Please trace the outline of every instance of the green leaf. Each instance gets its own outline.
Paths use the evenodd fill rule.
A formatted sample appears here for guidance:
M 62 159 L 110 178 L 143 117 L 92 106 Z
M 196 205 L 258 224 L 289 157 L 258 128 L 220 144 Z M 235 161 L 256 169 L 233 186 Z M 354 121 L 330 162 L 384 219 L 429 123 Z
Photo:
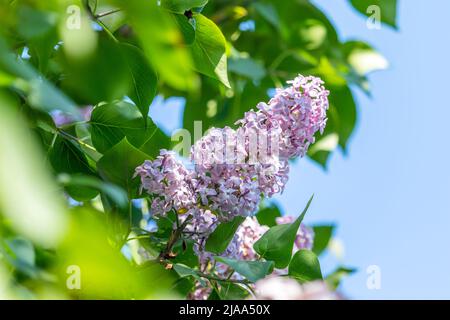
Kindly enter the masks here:
M 128 96 L 133 101 L 140 111 L 145 120 L 148 115 L 150 105 L 156 95 L 157 85 L 157 76 L 156 74 L 147 61 L 142 51 L 137 47 L 127 44 L 122 44 L 121 47 L 131 75 L 131 87 Z
M 280 23 L 279 19 L 278 14 L 275 7 L 272 4 L 268 3 L 257 2 L 253 3 L 253 6 L 259 14 L 276 28 L 280 28 Z
M 146 117 L 146 124 L 144 124 L 144 119 L 135 105 L 122 101 L 112 104 L 105 104 L 98 106 L 93 110 L 90 121 L 92 142 L 94 146 L 99 152 L 103 153 L 107 151 L 113 146 L 126 137 L 133 146 L 141 150 L 150 156 L 155 158 L 159 153 L 160 149 L 168 149 L 170 146 L 170 140 L 153 122 L 150 117 Z
M 397 29 L 396 19 L 397 11 L 397 0 L 349 0 L 352 6 L 358 11 L 366 16 L 371 17 L 375 12 L 371 6 L 377 6 L 380 11 L 380 17 L 382 22 L 393 27 L 393 28 Z
M 293 48 L 304 48 L 310 44 L 309 41 L 312 40 L 311 26 L 310 22 L 314 22 L 314 30 L 321 31 L 316 34 L 316 39 L 321 39 L 321 47 L 324 48 L 328 47 L 332 48 L 336 46 L 339 42 L 337 33 L 333 25 L 327 16 L 309 1 L 275 1 L 273 4 L 279 17 L 283 37 L 287 39 L 281 45 L 288 45 Z M 302 38 L 305 34 L 304 31 L 306 31 L 307 39 Z M 322 38 L 324 34 L 326 38 Z M 315 49 L 320 49 L 316 47 Z
M 25 5 L 18 8 L 18 18 L 20 22 L 17 27 L 17 31 L 23 38 L 27 40 L 28 53 L 31 57 L 29 60 L 33 65 L 37 67 L 39 71 L 45 74 L 48 66 L 50 56 L 55 51 L 55 47 L 58 42 L 58 38 L 56 26 L 58 17 L 55 12 L 44 11 L 42 10 L 39 11 L 30 7 Z
M 221 300 L 221 298 L 218 292 L 214 287 L 213 289 L 210 295 L 209 295 L 207 300 Z
M 172 17 L 172 13 L 157 6 L 156 1 L 150 1 L 130 0 L 125 2 L 116 0 L 115 3 L 124 10 L 127 15 L 133 29 L 141 43 L 144 52 L 148 60 L 156 71 L 160 79 L 173 88 L 186 91 L 198 88 L 198 78 L 191 68 L 192 60 L 188 49 L 185 45 L 183 37 L 176 23 Z
M 122 52 L 120 45 L 106 38 L 100 37 L 96 49 L 86 57 L 73 56 L 67 52 L 62 55 L 63 50 L 60 50 L 60 61 L 65 73 L 61 83 L 63 88 L 73 96 L 78 98 L 79 103 L 94 105 L 103 101 L 111 101 L 115 99 L 120 99 L 127 94 L 130 86 L 131 78 L 128 65 Z
M 74 115 L 75 117 L 79 115 L 79 112 L 74 103 L 63 93 L 56 88 L 52 83 L 48 82 L 44 79 L 40 78 L 34 78 L 29 80 L 28 103 L 35 108 L 47 111 L 58 109 Z
M 96 7 L 95 14 L 100 14 L 110 12 L 113 10 L 119 10 L 112 14 L 104 15 L 98 19 L 107 27 L 110 32 L 114 33 L 127 23 L 125 15 L 123 11 L 120 11 L 120 7 L 116 6 L 112 6 L 108 3 L 109 1 L 88 0 L 96 3 L 95 5 Z
M 216 256 L 214 259 L 227 265 L 234 269 L 238 273 L 243 276 L 250 281 L 255 282 L 269 274 L 273 271 L 274 265 L 274 261 L 241 261 L 224 257 Z
M 32 243 L 28 240 L 24 238 L 19 237 L 15 238 L 7 239 L 4 242 L 5 248 L 3 249 L 0 245 L 0 253 L 4 252 L 6 260 L 7 261 L 18 270 L 29 276 L 33 277 L 36 276 L 36 253 Z
M 193 241 L 185 240 L 181 241 L 178 241 L 176 245 L 174 246 L 172 251 L 176 254 L 176 257 L 172 260 L 174 264 L 175 263 L 181 263 L 190 267 L 195 267 L 198 265 L 199 261 L 198 257 L 194 250 L 194 246 Z
M 201 14 L 195 14 L 196 26 L 196 36 L 195 40 L 191 46 L 191 51 L 195 70 L 208 76 L 216 79 L 222 82 L 225 86 L 230 87 L 227 72 L 226 41 L 221 31 L 214 22 L 210 20 Z
M 128 195 L 136 195 L 139 183 L 138 179 L 133 179 L 136 167 L 142 164 L 146 160 L 148 160 L 149 156 L 133 146 L 128 142 L 127 138 L 123 138 L 123 140 L 121 141 L 105 153 L 102 158 L 98 161 L 97 166 L 99 173 L 104 179 L 120 186 L 126 190 Z
M 340 284 L 343 278 L 344 278 L 352 274 L 357 271 L 357 270 L 358 269 L 341 266 L 334 271 L 325 278 L 326 283 L 330 286 L 331 289 L 336 290 L 337 288 Z
M 251 79 L 255 81 L 259 81 L 266 76 L 266 71 L 263 65 L 248 57 L 244 58 L 237 57 L 239 58 L 233 58 L 229 59 L 228 70 L 236 74 L 244 76 Z
M 180 296 L 185 297 L 191 292 L 195 289 L 195 281 L 189 278 L 185 277 L 186 278 L 180 278 L 176 280 L 172 287 L 172 289 L 180 295 Z
M 120 188 L 113 184 L 105 182 L 97 178 L 92 176 L 80 175 L 70 175 L 64 174 L 58 176 L 58 181 L 64 185 L 69 187 L 76 188 L 89 188 L 94 189 L 100 191 L 106 195 L 116 203 L 119 207 L 124 208 L 127 206 L 128 202 L 127 194 Z
M 95 175 L 95 171 L 91 168 L 85 155 L 82 151 L 79 145 L 74 142 L 60 136 L 58 136 L 49 151 L 49 159 L 52 166 L 56 173 L 63 173 L 75 175 L 80 175 L 82 174 L 90 176 Z M 72 197 L 76 200 L 81 201 L 89 200 L 98 195 L 98 190 L 88 186 L 75 186 L 67 185 L 65 189 L 69 194 Z
M 197 271 L 185 265 L 180 263 L 177 263 L 173 265 L 173 267 L 174 271 L 178 274 L 180 278 L 192 277 L 198 281 L 199 281 L 202 286 L 207 286 L 207 285 L 204 279 L 200 277 Z
M 41 110 L 48 111 L 56 109 L 72 114 L 75 118 L 80 118 L 80 114 L 74 102 L 72 101 L 63 93 L 39 74 L 32 66 L 22 59 L 17 59 L 15 55 L 11 52 L 10 52 L 4 39 L 0 36 L 0 69 L 8 74 L 22 79 L 26 81 L 24 84 L 17 85 L 17 89 L 25 91 L 28 96 L 28 103 L 33 107 Z
M 332 237 L 335 226 L 333 225 L 316 225 L 312 227 L 314 232 L 314 239 L 312 251 L 318 256 L 327 248 L 328 244 Z
M 258 221 L 261 225 L 265 225 L 271 227 L 277 225 L 276 220 L 277 217 L 281 217 L 282 215 L 280 210 L 278 206 L 277 205 L 272 203 L 268 206 L 264 207 L 257 212 L 256 216 L 258 220 Z
M 348 63 L 352 68 L 358 75 L 366 75 L 372 72 L 379 70 L 383 70 L 388 68 L 389 64 L 386 58 L 368 44 L 360 41 L 349 41 L 344 43 L 342 49 L 346 59 Z
M 253 246 L 255 250 L 261 257 L 275 262 L 275 268 L 285 268 L 289 263 L 291 259 L 294 243 L 299 226 L 305 215 L 314 196 L 312 196 L 301 214 L 293 223 L 278 225 L 271 227 Z
M 208 2 L 208 0 L 161 0 L 161 6 L 166 9 L 173 12 L 178 13 L 183 13 L 186 11 L 191 9 L 205 6 Z
M 233 219 L 233 220 L 219 224 L 219 225 L 209 237 L 206 242 L 205 249 L 210 252 L 217 254 L 221 254 L 228 246 L 230 242 L 233 238 L 236 231 L 240 225 L 246 218 L 238 216 Z
M 40 245 L 51 247 L 55 246 L 64 236 L 68 223 L 68 217 L 63 196 L 56 192 L 58 188 L 45 165 L 45 157 L 41 152 L 34 135 L 27 129 L 28 125 L 19 110 L 16 100 L 7 95 L 4 91 L 0 90 L 0 108 L 2 114 L 0 118 L 0 144 L 2 148 L 0 155 L 0 210 L 11 229 Z
M 347 143 L 354 130 L 356 124 L 357 118 L 357 113 L 356 104 L 353 97 L 351 90 L 348 86 L 330 86 L 329 88 L 331 93 L 329 97 L 330 107 L 330 112 L 335 112 L 333 121 L 334 121 L 333 125 L 339 136 L 339 145 L 345 153 L 347 148 Z M 335 111 L 331 111 L 332 108 Z
M 81 287 L 76 293 L 79 298 L 92 299 L 102 297 L 106 299 L 142 299 L 146 298 L 153 299 L 168 291 L 175 279 L 158 263 L 149 261 L 144 266 L 137 268 L 120 252 L 120 248 L 114 248 L 111 244 L 105 213 L 96 211 L 91 208 L 81 207 L 72 208 L 72 217 L 70 230 L 66 236 L 66 240 L 63 247 L 60 247 L 57 255 L 58 263 L 56 269 L 58 278 L 64 279 L 61 283 L 61 288 L 65 287 L 69 266 L 75 265 L 81 272 Z M 149 285 L 151 283 L 158 285 Z
M 193 269 L 185 265 L 177 263 L 173 265 L 173 268 L 181 278 L 192 276 L 196 278 L 198 278 L 198 272 Z
M 174 14 L 174 17 L 177 23 L 184 38 L 185 44 L 189 45 L 193 43 L 195 39 L 195 30 L 194 26 L 195 22 L 195 19 L 188 19 L 185 15 L 179 14 Z
M 18 12 L 18 18 L 21 23 L 18 24 L 17 29 L 18 33 L 23 37 L 27 39 L 37 38 L 44 35 L 49 32 L 55 27 L 57 21 L 57 17 L 55 13 L 44 11 L 39 11 L 30 7 L 25 5 L 26 6 L 20 6 Z
M 41 74 L 46 75 L 49 73 L 49 67 L 52 63 L 52 57 L 56 50 L 55 49 L 59 41 L 57 31 L 56 29 L 52 29 L 49 33 L 29 41 L 28 45 L 30 58 L 30 62 L 34 65 Z
M 239 284 L 222 281 L 218 281 L 219 285 L 220 284 L 218 293 L 216 292 L 221 300 L 243 300 L 247 298 L 249 294 L 249 292 L 240 285 Z
M 94 174 L 95 172 L 90 166 L 86 157 L 79 147 L 79 145 L 74 142 L 62 137 L 58 135 L 54 142 L 53 147 L 49 151 L 49 159 L 51 164 L 53 168 L 57 173 L 80 174 Z
M 157 229 L 156 233 L 158 237 L 166 239 L 168 239 L 171 235 L 174 229 L 174 225 L 176 224 L 177 215 L 173 212 L 171 210 L 166 216 L 158 217 L 154 217 L 154 219 L 157 225 Z
M 309 250 L 301 249 L 295 253 L 289 265 L 288 274 L 292 277 L 303 283 L 315 280 L 322 279 L 322 275 L 319 261 L 317 257 L 313 252 Z
M 309 148 L 308 153 L 308 157 L 320 164 L 326 170 L 329 156 L 338 146 L 339 142 L 339 137 L 337 133 L 324 133 L 324 135 L 317 138 L 316 142 Z M 330 123 L 331 126 L 331 120 Z M 328 130 L 331 131 L 333 130 Z

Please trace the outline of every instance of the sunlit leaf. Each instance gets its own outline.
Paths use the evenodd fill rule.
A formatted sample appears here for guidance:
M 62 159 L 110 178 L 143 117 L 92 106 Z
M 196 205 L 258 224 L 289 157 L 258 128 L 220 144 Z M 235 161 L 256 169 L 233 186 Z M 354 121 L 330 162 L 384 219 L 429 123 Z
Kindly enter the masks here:
M 227 72 L 226 41 L 222 33 L 215 23 L 201 14 L 195 14 L 196 26 L 196 35 L 195 40 L 191 46 L 191 51 L 195 69 L 199 72 L 216 79 L 223 83 L 225 86 L 230 87 Z
M 289 265 L 289 276 L 293 277 L 302 283 L 320 279 L 322 279 L 322 274 L 319 261 L 316 255 L 312 251 L 301 249 L 295 253 Z
M 343 46 L 343 50 L 347 60 L 349 64 L 358 75 L 366 75 L 374 71 L 383 70 L 388 68 L 389 64 L 385 57 L 384 57 L 378 52 L 370 46 L 364 42 L 352 41 L 348 41 Z

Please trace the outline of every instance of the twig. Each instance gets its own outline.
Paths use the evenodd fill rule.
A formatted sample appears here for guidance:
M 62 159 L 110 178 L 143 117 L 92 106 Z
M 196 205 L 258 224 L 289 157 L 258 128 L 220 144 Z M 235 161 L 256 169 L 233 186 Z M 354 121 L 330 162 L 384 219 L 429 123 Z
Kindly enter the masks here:
M 73 136 L 70 134 L 58 128 L 56 132 L 61 135 L 61 136 L 72 140 L 80 144 L 80 145 L 97 152 L 97 150 L 92 146 L 86 143 L 77 137 Z
M 102 28 L 114 42 L 119 42 L 118 40 L 113 34 L 102 21 L 97 18 L 97 17 L 93 12 L 89 5 L 88 1 L 84 1 L 84 7 L 85 7 L 88 14 L 91 19 L 102 27 Z
M 122 9 L 115 9 L 101 13 L 95 15 L 95 17 L 96 19 L 104 17 L 108 15 L 116 13 L 122 11 Z
M 201 272 L 197 271 L 198 276 L 199 276 L 206 279 L 215 281 L 224 282 L 236 283 L 245 284 L 250 284 L 253 283 L 249 281 L 244 279 L 241 280 L 237 279 L 224 279 L 214 276 Z
M 169 257 L 173 247 L 178 240 L 182 234 L 184 229 L 190 220 L 193 218 L 190 214 L 181 225 L 173 232 L 172 233 L 168 241 L 165 250 L 160 253 L 159 258 L 162 261 L 168 257 Z

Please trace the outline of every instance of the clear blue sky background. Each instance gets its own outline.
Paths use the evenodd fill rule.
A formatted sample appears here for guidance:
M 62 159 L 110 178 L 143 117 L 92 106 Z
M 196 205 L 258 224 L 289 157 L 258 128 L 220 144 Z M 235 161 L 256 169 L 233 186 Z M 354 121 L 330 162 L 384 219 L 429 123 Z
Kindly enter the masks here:
M 359 272 L 344 281 L 341 289 L 349 298 L 368 299 L 429 299 L 450 298 L 450 170 L 449 130 L 450 108 L 446 94 L 450 93 L 448 86 L 450 44 L 447 24 L 450 2 L 445 0 L 424 1 L 414 0 L 400 0 L 397 32 L 385 26 L 380 30 L 367 30 L 365 18 L 355 12 L 346 1 L 315 0 L 316 4 L 330 17 L 343 40 L 360 39 L 367 41 L 384 54 L 391 64 L 389 70 L 370 75 L 373 97 L 369 98 L 359 91 L 354 89 L 358 103 L 360 117 L 346 157 L 337 152 L 332 156 L 327 173 L 306 158 L 299 161 L 291 168 L 290 180 L 283 195 L 276 198 L 286 212 L 297 216 L 313 192 L 315 199 L 306 218 L 306 223 L 335 222 L 338 226 L 336 235 L 345 245 L 344 263 L 359 268 Z M 179 127 L 183 108 L 182 103 L 174 99 L 164 106 L 157 102 L 152 106 L 151 115 L 169 132 Z M 368 265 L 379 265 L 381 272 L 381 290 L 369 290 L 366 285 Z M 330 254 L 322 259 L 323 269 L 328 272 L 340 261 Z

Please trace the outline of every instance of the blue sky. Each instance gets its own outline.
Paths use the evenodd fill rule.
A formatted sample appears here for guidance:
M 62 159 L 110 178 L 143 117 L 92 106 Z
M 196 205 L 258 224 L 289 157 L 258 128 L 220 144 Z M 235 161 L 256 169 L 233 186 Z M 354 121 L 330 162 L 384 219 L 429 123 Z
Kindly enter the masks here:
M 390 61 L 389 70 L 370 75 L 373 98 L 369 98 L 359 91 L 355 90 L 359 111 L 359 120 L 346 157 L 336 152 L 331 158 L 329 170 L 325 172 L 309 160 L 303 159 L 292 166 L 289 182 L 284 193 L 276 199 L 288 214 L 298 215 L 313 192 L 315 198 L 305 221 L 309 223 L 334 222 L 338 225 L 336 235 L 345 245 L 344 263 L 358 268 L 359 272 L 344 281 L 341 289 L 349 298 L 368 299 L 429 299 L 450 298 L 450 168 L 447 164 L 450 154 L 447 129 L 450 116 L 450 107 L 446 96 L 449 71 L 450 44 L 445 28 L 450 2 L 442 0 L 428 1 L 399 1 L 399 31 L 383 26 L 381 30 L 367 30 L 365 18 L 358 14 L 345 1 L 315 0 L 316 4 L 330 17 L 343 40 L 361 39 L 370 43 Z M 179 127 L 183 105 L 176 99 L 163 106 L 157 103 L 152 106 L 151 116 L 169 131 Z M 379 266 L 381 273 L 381 289 L 369 290 L 366 285 L 367 277 L 366 268 L 371 265 Z M 322 259 L 323 269 L 328 272 L 340 261 L 330 254 Z

